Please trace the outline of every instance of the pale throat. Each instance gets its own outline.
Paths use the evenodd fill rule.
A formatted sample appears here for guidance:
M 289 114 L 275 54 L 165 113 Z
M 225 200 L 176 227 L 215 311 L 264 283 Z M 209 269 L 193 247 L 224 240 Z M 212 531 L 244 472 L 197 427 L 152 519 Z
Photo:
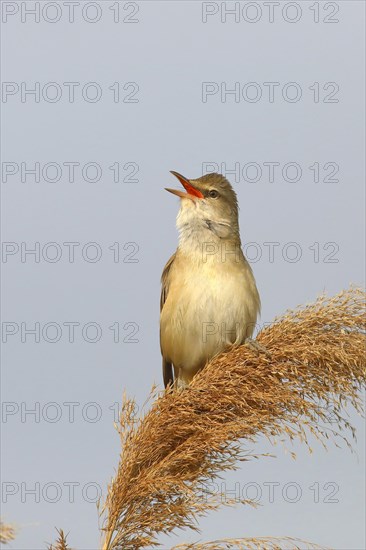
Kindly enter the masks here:
M 231 261 L 238 262 L 240 257 L 241 245 L 239 232 L 237 223 L 232 224 L 229 220 L 221 219 L 217 219 L 214 213 L 189 204 L 182 205 L 177 217 L 176 225 L 179 232 L 179 244 L 178 249 L 181 254 L 188 255 L 198 261 L 221 263 L 222 256 L 226 257 L 226 262 L 229 254 Z

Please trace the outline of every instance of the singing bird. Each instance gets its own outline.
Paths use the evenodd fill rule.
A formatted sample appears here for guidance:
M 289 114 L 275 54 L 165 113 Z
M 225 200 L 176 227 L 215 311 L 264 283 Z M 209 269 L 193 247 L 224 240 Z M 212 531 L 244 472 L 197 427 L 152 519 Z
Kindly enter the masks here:
M 231 345 L 239 345 L 251 339 L 260 309 L 260 299 L 252 270 L 242 251 L 239 228 L 237 196 L 228 180 L 221 174 L 211 173 L 197 179 L 189 180 L 176 172 L 172 171 L 185 190 L 165 189 L 180 198 L 180 208 L 177 218 L 177 228 L 179 232 L 179 244 L 177 250 L 169 260 L 163 270 L 160 309 L 160 340 L 163 363 L 163 376 L 165 387 L 172 383 L 178 389 L 185 388 L 210 359 Z

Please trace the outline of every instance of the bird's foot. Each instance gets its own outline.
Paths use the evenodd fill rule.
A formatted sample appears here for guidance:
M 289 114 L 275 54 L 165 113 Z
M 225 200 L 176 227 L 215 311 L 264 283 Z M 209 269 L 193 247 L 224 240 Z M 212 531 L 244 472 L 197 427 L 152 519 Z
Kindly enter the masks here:
M 256 352 L 259 357 L 259 353 L 263 353 L 269 358 L 271 358 L 271 355 L 265 346 L 264 346 L 257 341 L 250 338 L 245 339 L 245 345 L 246 345 L 252 350 Z
M 178 377 L 175 381 L 174 383 L 174 387 L 176 391 L 182 391 L 188 388 L 189 384 L 188 382 Z

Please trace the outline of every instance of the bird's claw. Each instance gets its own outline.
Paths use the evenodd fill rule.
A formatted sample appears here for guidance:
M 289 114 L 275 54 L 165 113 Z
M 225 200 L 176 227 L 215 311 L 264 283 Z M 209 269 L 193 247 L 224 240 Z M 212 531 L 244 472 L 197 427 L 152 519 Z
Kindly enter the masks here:
M 271 358 L 271 355 L 265 346 L 264 346 L 257 341 L 252 339 L 253 338 L 247 338 L 245 341 L 245 345 L 246 345 L 252 350 L 256 352 L 259 357 L 259 353 L 263 353 L 269 358 Z

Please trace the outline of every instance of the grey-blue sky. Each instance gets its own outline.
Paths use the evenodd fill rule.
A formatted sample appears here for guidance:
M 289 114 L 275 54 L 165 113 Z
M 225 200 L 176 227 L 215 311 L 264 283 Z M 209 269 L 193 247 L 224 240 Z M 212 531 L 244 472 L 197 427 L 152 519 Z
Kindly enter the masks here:
M 340 11 L 334 16 L 319 2 L 319 23 L 314 22 L 313 2 L 298 2 L 302 15 L 296 24 L 285 21 L 282 2 L 271 24 L 264 4 L 258 2 L 263 15 L 257 23 L 229 18 L 222 24 L 220 10 L 203 24 L 201 2 L 138 2 L 139 13 L 122 2 L 121 17 L 137 18 L 138 23 L 113 23 L 112 2 L 99 2 L 102 15 L 98 22 L 89 24 L 75 7 L 75 22 L 70 24 L 64 3 L 58 2 L 62 17 L 57 23 L 46 22 L 57 14 L 50 9 L 36 24 L 30 15 L 21 21 L 22 2 L 13 2 L 20 10 L 2 23 L 2 81 L 41 85 L 40 103 L 28 96 L 23 104 L 19 91 L 2 103 L 3 131 L 2 161 L 18 164 L 19 172 L 2 182 L 3 206 L 2 229 L 3 241 L 42 247 L 39 264 L 29 255 L 22 264 L 20 251 L 9 255 L 3 266 L 2 320 L 18 324 L 20 329 L 3 344 L 2 400 L 16 404 L 2 425 L 2 478 L 14 491 L 0 507 L 7 520 L 19 523 L 20 533 L 12 548 L 37 549 L 54 538 L 54 525 L 70 530 L 70 543 L 78 549 L 98 548 L 96 507 L 81 497 L 88 482 L 105 487 L 118 460 L 118 439 L 113 429 L 114 403 L 120 401 L 124 389 L 142 404 L 153 382 L 161 383 L 158 325 L 159 279 L 165 261 L 176 247 L 177 237 L 174 225 L 179 202 L 162 189 L 172 184 L 171 168 L 191 177 L 199 177 L 204 162 L 226 163 L 227 168 L 255 163 L 264 171 L 259 182 L 233 181 L 239 198 L 242 239 L 254 259 L 256 251 L 262 255 L 253 265 L 263 303 L 261 322 L 268 322 L 289 307 L 312 300 L 323 290 L 333 294 L 352 283 L 364 283 L 364 35 L 362 2 L 335 2 Z M 358 459 L 346 450 L 331 449 L 327 454 L 317 445 L 312 456 L 295 444 L 299 459 L 295 462 L 278 447 L 277 458 L 248 463 L 234 475 L 226 476 L 228 490 L 250 482 L 261 488 L 263 506 L 258 510 L 243 508 L 218 513 L 202 521 L 204 539 L 231 536 L 292 535 L 337 548 L 364 548 L 364 423 L 351 416 L 359 430 Z M 21 162 L 28 164 L 56 162 L 63 168 L 60 182 L 36 181 L 29 174 L 20 182 Z M 37 345 L 29 335 L 21 342 L 21 323 L 32 324 L 54 322 L 62 328 L 61 340 L 52 344 L 43 336 Z M 104 172 L 99 182 L 85 182 L 78 167 L 72 184 L 64 162 L 97 163 Z M 239 81 L 239 102 L 229 94 L 223 102 L 217 92 L 202 103 L 202 82 L 225 83 L 229 90 Z M 60 422 L 50 423 L 53 411 L 47 408 L 37 424 L 30 415 L 21 423 L 21 411 L 35 404 L 59 403 Z M 122 170 L 125 163 L 138 163 L 138 183 L 114 182 L 110 167 L 119 161 Z M 114 102 L 113 83 L 138 82 L 137 103 Z M 97 82 L 104 94 L 95 104 L 83 99 L 79 90 L 88 82 Z M 42 88 L 49 82 L 57 82 L 62 90 L 61 100 L 52 104 L 42 98 Z M 303 172 L 299 182 L 282 181 L 282 166 L 295 161 Z M 41 257 L 44 243 L 57 242 L 63 256 L 54 264 Z M 263 96 L 256 104 L 243 99 L 243 86 L 254 81 Z M 282 91 L 288 82 L 296 82 L 303 95 L 296 103 L 283 98 Z M 85 243 L 97 242 L 103 255 L 96 264 L 84 259 L 93 248 L 81 251 Z M 296 483 L 302 491 L 298 502 L 286 502 L 287 483 Z M 102 332 L 99 342 L 91 343 L 93 327 L 82 336 L 83 325 L 95 321 Z M 322 89 L 328 83 L 339 84 L 336 104 L 322 101 L 334 88 Z M 333 167 L 323 168 L 328 163 L 338 164 L 337 183 L 323 182 Z M 68 102 L 65 82 L 79 82 L 73 103 Z M 274 183 L 268 182 L 268 162 L 279 162 Z M 136 246 L 123 248 L 126 243 L 137 243 L 136 264 L 123 262 Z M 74 264 L 69 262 L 66 242 L 77 242 Z M 24 492 L 40 482 L 40 503 Z M 91 401 L 99 405 L 103 417 L 93 424 Z M 125 323 L 138 324 L 137 343 L 122 342 L 136 327 Z M 64 322 L 76 322 L 74 343 L 69 343 L 69 329 Z M 334 490 L 327 483 L 337 484 L 336 502 L 323 502 Z M 276 83 L 274 101 L 268 101 L 268 82 Z M 320 183 L 314 183 L 314 163 L 320 163 Z M 75 402 L 75 422 L 69 422 L 70 407 L 65 402 Z M 256 451 L 274 451 L 265 442 L 259 441 Z M 269 482 L 275 483 L 274 503 L 269 502 Z M 70 483 L 75 483 L 75 503 L 69 503 Z M 120 262 L 115 260 L 114 242 L 120 243 Z M 320 102 L 314 102 L 315 83 L 319 82 Z M 47 496 L 41 495 L 47 483 L 56 484 Z M 189 533 L 179 533 L 179 540 L 197 539 Z M 269 261 L 269 244 L 274 242 L 274 262 Z M 58 487 L 62 496 L 57 504 L 51 501 Z M 339 23 L 324 23 L 324 17 L 339 18 Z M 117 327 L 119 323 L 120 343 L 114 343 Z M 289 261 L 300 249 L 299 262 Z M 315 500 L 316 482 L 319 486 L 319 504 Z M 120 90 L 122 98 L 135 89 Z M 295 500 L 290 486 L 288 500 Z

